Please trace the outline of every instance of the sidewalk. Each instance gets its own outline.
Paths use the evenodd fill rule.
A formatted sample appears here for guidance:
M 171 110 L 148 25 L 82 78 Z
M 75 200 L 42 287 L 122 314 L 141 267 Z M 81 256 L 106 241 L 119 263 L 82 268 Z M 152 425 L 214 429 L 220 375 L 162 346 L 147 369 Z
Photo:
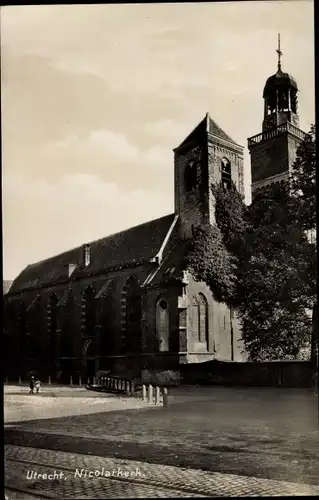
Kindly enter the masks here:
M 51 493 L 51 498 L 126 498 L 135 497 L 144 498 L 157 496 L 161 498 L 193 496 L 288 496 L 319 495 L 319 486 L 308 485 L 239 475 L 203 471 L 194 469 L 152 464 L 138 461 L 54 451 L 16 446 L 5 445 L 5 481 L 6 487 L 14 486 L 27 489 L 29 493 L 36 492 L 46 494 Z M 27 471 L 32 471 L 39 473 L 63 472 L 63 478 L 54 481 L 46 479 L 26 479 Z M 85 471 L 87 476 L 91 473 L 91 477 L 85 477 Z M 10 460 L 23 461 L 17 463 Z

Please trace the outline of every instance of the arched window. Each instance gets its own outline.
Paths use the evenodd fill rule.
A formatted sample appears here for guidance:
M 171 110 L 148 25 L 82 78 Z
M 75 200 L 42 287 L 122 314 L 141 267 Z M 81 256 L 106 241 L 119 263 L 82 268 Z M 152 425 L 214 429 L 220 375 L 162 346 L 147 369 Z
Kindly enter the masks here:
M 208 349 L 208 304 L 206 299 L 204 295 L 200 293 L 197 297 L 193 297 L 192 308 L 192 328 L 194 339 L 198 342 L 202 343 L 206 343 Z
M 198 299 L 199 297 L 199 340 L 200 342 L 204 342 L 208 345 L 208 304 L 206 299 L 204 295 L 200 293 Z
M 194 340 L 195 338 L 197 342 L 199 342 L 200 330 L 200 322 L 199 317 L 200 319 L 199 312 L 199 303 L 197 298 L 193 296 L 192 307 L 192 329 L 194 337 Z
M 56 295 L 52 294 L 48 300 L 47 311 L 47 341 L 48 359 L 50 363 L 51 367 L 55 366 L 54 365 L 56 354 L 56 347 L 57 325 L 57 309 L 58 299 Z
M 37 359 L 42 358 L 42 351 L 41 346 L 43 335 L 43 330 L 45 326 L 44 319 L 45 321 L 45 308 L 42 304 L 40 295 L 36 295 L 31 301 L 26 309 L 26 324 L 27 328 L 26 333 L 26 344 L 25 349 L 26 357 L 33 360 Z
M 82 302 L 82 331 L 84 336 L 95 336 L 96 332 L 95 333 L 96 320 L 95 301 L 94 296 L 95 298 L 95 292 L 91 286 L 88 286 L 85 291 L 83 295 Z
M 73 355 L 74 335 L 75 320 L 76 310 L 76 306 L 74 298 L 71 289 L 67 290 L 60 306 L 59 315 L 60 324 L 59 337 L 57 340 L 56 350 L 57 356 L 62 357 L 69 357 Z
M 224 157 L 221 161 L 221 182 L 224 189 L 230 189 L 231 185 L 231 165 L 229 160 L 225 158 Z
M 169 344 L 169 313 L 168 302 L 163 298 L 158 298 L 156 305 L 156 330 L 158 342 L 159 350 L 163 352 L 168 351 L 170 347 Z
M 115 282 L 112 280 L 108 280 L 102 287 L 95 298 L 99 309 L 100 337 L 100 342 L 101 354 L 106 356 L 115 354 L 119 354 L 114 350 L 116 349 L 114 324 L 116 321 L 115 315 L 116 311 L 116 304 L 114 296 L 114 286 Z
M 123 317 L 122 322 L 122 347 L 121 349 L 123 354 L 128 353 L 139 353 L 141 350 L 141 321 L 142 317 L 141 296 L 141 291 L 139 283 L 135 277 L 130 277 L 123 288 L 122 297 L 122 313 Z

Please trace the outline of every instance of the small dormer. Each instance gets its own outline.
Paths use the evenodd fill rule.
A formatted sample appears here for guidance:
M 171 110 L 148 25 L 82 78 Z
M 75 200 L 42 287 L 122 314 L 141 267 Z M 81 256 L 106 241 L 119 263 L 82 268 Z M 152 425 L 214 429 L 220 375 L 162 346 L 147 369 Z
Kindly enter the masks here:
M 84 267 L 86 267 L 90 265 L 91 261 L 91 249 L 90 244 L 85 244 L 83 248 L 84 256 Z

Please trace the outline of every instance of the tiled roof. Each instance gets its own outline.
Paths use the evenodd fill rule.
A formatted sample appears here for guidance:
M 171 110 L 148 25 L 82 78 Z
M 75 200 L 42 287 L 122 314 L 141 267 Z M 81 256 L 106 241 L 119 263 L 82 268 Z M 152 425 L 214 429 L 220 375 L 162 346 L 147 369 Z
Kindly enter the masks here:
M 228 135 L 218 126 L 216 122 L 209 117 L 209 133 L 210 133 L 216 136 L 236 144 L 234 140 Z
M 173 279 L 181 279 L 183 274 L 184 266 L 183 258 L 187 252 L 187 241 L 180 240 L 166 257 L 161 264 L 160 268 L 154 274 L 152 278 L 147 285 L 153 287 L 170 281 Z
M 198 142 L 200 139 L 204 139 L 207 133 L 209 133 L 215 136 L 228 141 L 234 144 L 238 144 L 234 140 L 230 138 L 230 136 L 225 133 L 210 116 L 208 112 L 205 117 L 195 128 L 183 141 L 176 149 L 181 147 L 190 142 L 194 141 Z
M 90 243 L 91 263 L 85 268 L 80 265 L 74 272 L 71 279 L 75 277 L 84 277 L 93 273 L 95 274 L 112 267 L 118 267 L 128 264 L 133 264 L 153 258 L 157 254 L 170 227 L 174 218 L 174 213 L 163 217 L 106 237 Z M 34 264 L 27 266 L 20 274 L 13 283 L 9 293 L 18 292 L 28 288 L 36 288 L 42 285 L 48 285 L 65 281 L 68 277 L 68 267 L 70 263 L 81 263 L 83 260 L 83 245 L 74 249 Z

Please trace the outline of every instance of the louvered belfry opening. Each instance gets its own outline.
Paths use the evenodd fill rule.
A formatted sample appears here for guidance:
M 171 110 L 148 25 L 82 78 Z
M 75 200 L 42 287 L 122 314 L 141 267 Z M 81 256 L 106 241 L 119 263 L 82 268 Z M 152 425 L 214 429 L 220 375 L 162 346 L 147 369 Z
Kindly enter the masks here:
M 138 280 L 134 277 L 130 277 L 123 288 L 121 305 L 122 321 L 122 354 L 131 353 L 139 353 L 141 350 L 141 322 L 142 316 L 141 293 L 141 289 Z

